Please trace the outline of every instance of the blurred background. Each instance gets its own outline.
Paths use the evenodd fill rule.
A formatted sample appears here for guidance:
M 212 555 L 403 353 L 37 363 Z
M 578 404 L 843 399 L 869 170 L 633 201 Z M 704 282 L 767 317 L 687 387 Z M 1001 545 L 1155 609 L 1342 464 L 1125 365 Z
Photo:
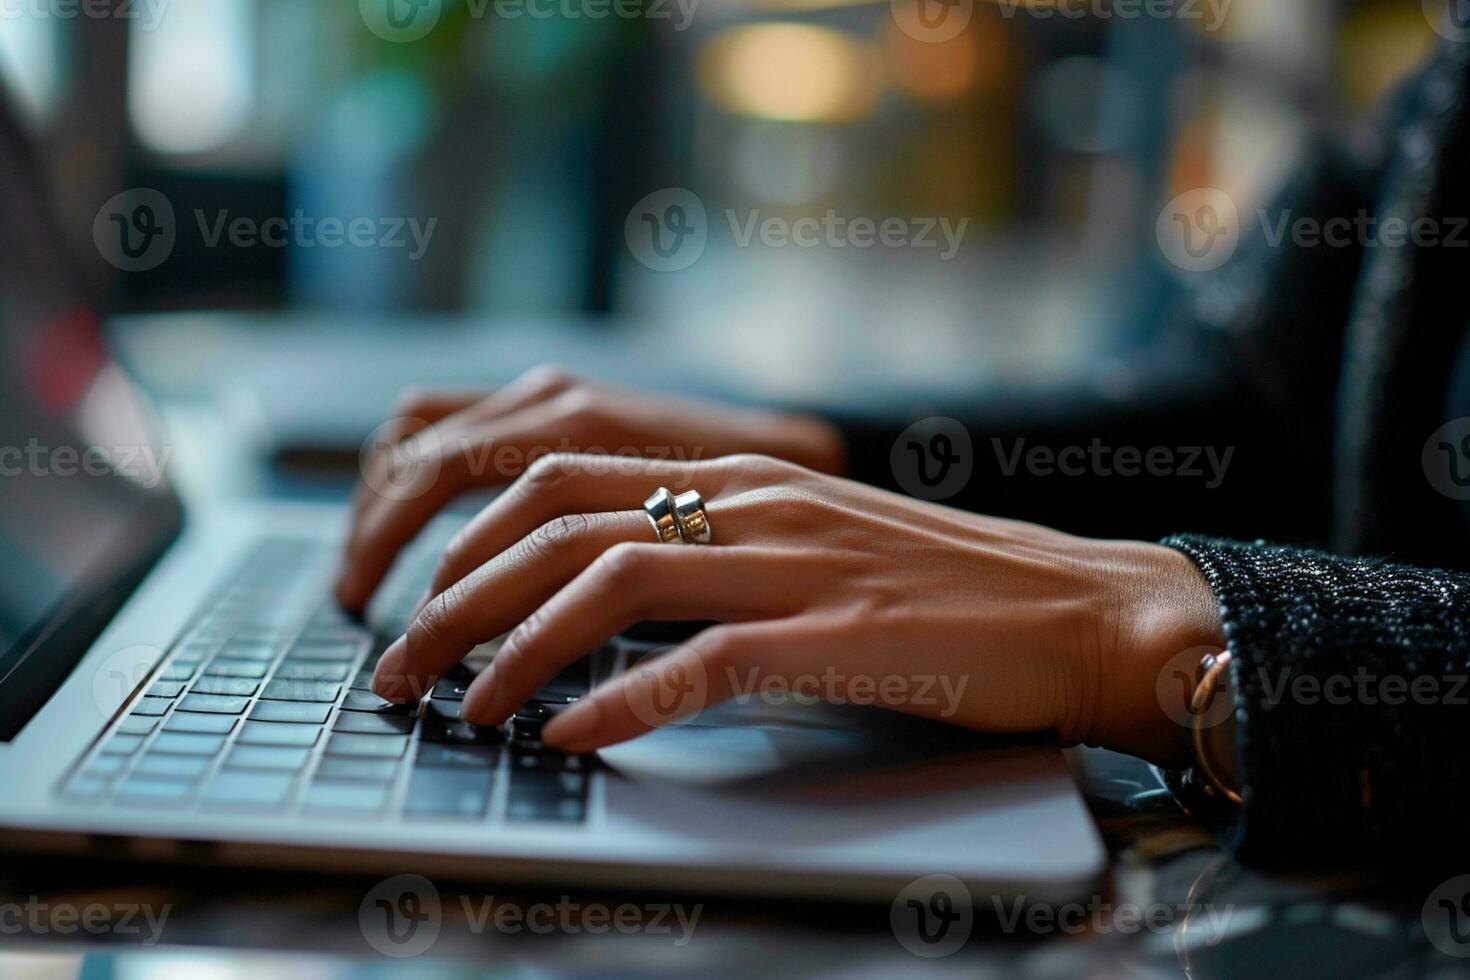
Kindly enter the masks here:
M 423 38 L 390 41 L 369 26 L 371 0 L 97 0 L 111 16 L 84 16 L 64 0 L 0 1 L 0 72 L 41 144 L 76 255 L 92 276 L 104 312 L 296 311 L 424 334 L 446 319 L 512 335 L 548 318 L 593 319 L 601 330 L 680 331 L 703 342 L 732 385 L 773 397 L 801 397 L 871 371 L 913 385 L 1059 376 L 1157 332 L 1174 281 L 1154 242 L 1154 218 L 1173 195 L 1206 184 L 1224 188 L 1247 210 L 1280 179 L 1310 131 L 1352 121 L 1424 55 L 1435 38 L 1420 0 L 1177 0 L 1167 17 L 1123 16 L 1130 0 L 650 0 L 640 17 L 592 16 L 599 0 L 432 0 L 438 20 Z M 954 257 L 941 248 L 741 246 L 725 213 L 749 216 L 969 219 Z M 226 213 L 259 221 L 276 216 L 435 220 L 428 249 L 210 246 L 192 216 Z M 177 210 L 180 236 L 167 263 L 125 275 L 101 260 L 91 238 L 98 208 L 121 189 L 157 188 Z M 667 187 L 690 188 L 708 208 L 708 247 L 688 268 L 661 272 L 638 261 L 624 238 L 630 207 Z M 914 29 L 917 3 L 931 4 L 962 28 L 951 38 Z M 228 321 L 192 318 L 191 335 Z

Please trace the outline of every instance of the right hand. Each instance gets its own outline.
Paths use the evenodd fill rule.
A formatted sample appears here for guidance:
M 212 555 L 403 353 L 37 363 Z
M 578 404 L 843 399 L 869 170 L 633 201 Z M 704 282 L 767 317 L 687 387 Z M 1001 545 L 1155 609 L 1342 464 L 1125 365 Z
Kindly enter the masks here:
M 817 418 L 641 392 L 583 379 L 553 367 L 538 367 L 493 393 L 412 390 L 402 395 L 363 466 L 363 481 L 354 497 L 351 527 L 336 587 L 337 600 L 350 612 L 363 609 L 397 556 L 439 510 L 467 490 L 509 484 L 536 459 L 551 452 L 610 453 L 689 462 L 738 453 L 760 453 L 791 461 L 821 472 L 840 474 L 844 468 L 844 448 L 835 427 Z

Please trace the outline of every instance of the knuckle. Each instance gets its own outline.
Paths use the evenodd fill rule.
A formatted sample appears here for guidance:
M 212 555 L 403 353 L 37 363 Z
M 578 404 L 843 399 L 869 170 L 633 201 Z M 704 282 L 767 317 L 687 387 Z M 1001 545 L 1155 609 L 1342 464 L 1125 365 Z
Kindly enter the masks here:
M 636 578 L 641 573 L 649 553 L 646 548 L 630 542 L 621 542 L 603 552 L 594 563 L 595 571 L 599 578 L 613 587 Z
M 584 386 L 575 386 L 561 392 L 556 398 L 557 411 L 566 423 L 582 423 L 594 421 L 601 417 L 602 399 L 599 393 Z
M 564 453 L 549 453 L 538 457 L 532 462 L 521 478 L 524 492 L 532 492 L 541 493 L 557 487 L 574 473 L 573 455 Z
M 521 380 L 530 390 L 546 395 L 554 394 L 579 384 L 579 377 L 561 365 L 553 363 L 545 363 L 530 369 L 522 375 Z
M 586 514 L 571 514 L 557 517 L 533 530 L 526 540 L 527 547 L 533 554 L 542 555 L 552 553 L 567 546 L 585 535 L 590 530 L 591 522 Z

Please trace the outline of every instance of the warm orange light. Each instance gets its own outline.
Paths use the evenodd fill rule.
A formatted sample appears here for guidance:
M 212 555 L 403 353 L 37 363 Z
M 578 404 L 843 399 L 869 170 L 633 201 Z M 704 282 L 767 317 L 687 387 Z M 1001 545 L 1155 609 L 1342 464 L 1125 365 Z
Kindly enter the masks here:
M 732 28 L 721 33 L 706 44 L 698 58 L 698 72 L 702 88 L 713 101 L 732 112 L 768 119 L 809 122 L 847 122 L 869 114 L 878 101 L 883 85 L 881 62 L 871 45 L 840 31 L 815 26 L 783 23 L 759 23 Z

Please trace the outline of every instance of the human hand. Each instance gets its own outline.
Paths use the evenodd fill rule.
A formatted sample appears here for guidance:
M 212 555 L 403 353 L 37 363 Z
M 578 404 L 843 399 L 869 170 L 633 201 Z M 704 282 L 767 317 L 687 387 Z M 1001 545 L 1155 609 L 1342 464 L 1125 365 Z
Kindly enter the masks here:
M 1056 731 L 1067 742 L 1088 741 L 1167 763 L 1180 762 L 1183 743 L 1156 695 L 1156 679 L 1168 658 L 1188 648 L 1222 642 L 1211 591 L 1186 557 L 1159 545 L 1078 538 L 1039 526 L 958 512 L 767 458 L 744 455 L 690 463 L 555 454 L 542 459 L 459 534 L 442 558 L 427 605 L 376 667 L 374 690 L 393 701 L 415 698 L 478 644 L 511 631 L 489 667 L 471 684 L 462 707 L 466 721 L 497 725 L 564 667 L 634 622 L 646 620 L 719 620 L 687 643 L 605 683 L 545 726 L 546 743 L 573 753 L 591 751 L 746 691 L 819 677 L 817 694 L 851 700 L 861 684 L 883 706 L 991 732 Z M 709 545 L 657 544 L 640 503 L 660 485 L 694 487 L 702 493 L 715 541 Z
M 467 490 L 509 483 L 539 456 L 557 450 L 694 460 L 741 452 L 761 452 L 827 472 L 840 472 L 844 468 L 841 438 L 833 427 L 818 418 L 727 406 L 627 389 L 577 377 L 557 368 L 541 366 L 495 392 L 410 391 L 401 398 L 372 455 L 363 462 L 364 479 L 356 492 L 342 569 L 335 588 L 339 603 L 354 612 L 366 605 L 402 548 L 448 503 Z M 410 476 L 400 485 L 393 477 L 406 471 Z

